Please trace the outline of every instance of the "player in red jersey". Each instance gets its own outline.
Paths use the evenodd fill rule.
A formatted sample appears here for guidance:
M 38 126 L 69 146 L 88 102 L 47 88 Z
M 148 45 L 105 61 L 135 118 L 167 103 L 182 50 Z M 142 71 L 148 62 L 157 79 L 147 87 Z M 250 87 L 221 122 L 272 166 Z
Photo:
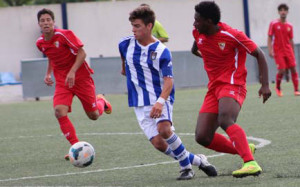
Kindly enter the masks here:
M 294 96 L 300 96 L 300 93 L 298 89 L 298 74 L 296 68 L 296 63 L 294 53 L 293 30 L 293 26 L 286 20 L 289 7 L 285 4 L 280 4 L 278 7 L 278 11 L 280 18 L 275 20 L 270 23 L 268 35 L 268 45 L 269 53 L 270 57 L 274 57 L 277 67 L 278 71 L 276 77 L 276 87 L 275 89 L 278 96 L 281 97 L 283 96 L 281 88 L 281 80 L 285 73 L 288 68 L 291 72 L 292 80 L 294 87 Z
M 258 92 L 263 98 L 263 103 L 265 103 L 271 95 L 268 80 L 268 69 L 266 60 L 260 48 L 242 32 L 232 28 L 224 23 L 220 22 L 220 10 L 217 4 L 211 1 L 203 1 L 195 6 L 194 26 L 193 35 L 195 39 L 192 49 L 192 53 L 203 58 L 205 69 L 209 78 L 208 91 L 206 95 L 198 117 L 196 129 L 196 141 L 207 148 L 220 152 L 235 154 L 239 154 L 244 162 L 243 167 L 239 170 L 237 170 L 232 173 L 234 177 L 244 177 L 250 175 L 259 175 L 262 171 L 261 167 L 256 162 L 248 145 L 246 135 L 244 131 L 236 122 L 240 110 L 246 95 L 246 81 L 247 71 L 245 66 L 246 56 L 246 52 L 257 58 L 259 70 L 261 73 L 261 81 L 262 85 Z M 229 135 L 229 139 L 215 131 L 220 127 Z
M 36 43 L 38 49 L 48 57 L 48 66 L 44 81 L 47 86 L 52 86 L 54 83 L 51 77 L 52 70 L 56 81 L 55 90 L 53 101 L 53 106 L 55 111 L 55 115 L 58 120 L 62 132 L 71 145 L 75 144 L 79 141 L 76 134 L 75 129 L 67 114 L 71 111 L 72 100 L 75 94 L 79 98 L 88 117 L 93 120 L 96 120 L 102 115 L 103 111 L 108 114 L 112 113 L 112 108 L 109 102 L 100 94 L 96 96 L 95 93 L 95 86 L 91 75 L 93 71 L 88 65 L 85 60 L 86 54 L 83 48 L 82 42 L 76 37 L 72 31 L 60 29 L 54 29 L 54 13 L 48 9 L 42 9 L 37 13 L 38 23 L 42 31 L 42 35 L 38 39 Z M 64 159 L 68 159 L 68 155 L 66 155 Z

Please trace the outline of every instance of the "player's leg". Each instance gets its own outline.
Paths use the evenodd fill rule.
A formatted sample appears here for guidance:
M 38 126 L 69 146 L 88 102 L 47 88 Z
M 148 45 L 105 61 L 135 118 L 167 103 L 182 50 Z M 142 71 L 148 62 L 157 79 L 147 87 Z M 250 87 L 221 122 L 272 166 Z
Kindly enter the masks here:
M 281 55 L 275 55 L 275 57 L 274 57 L 277 67 L 276 81 L 276 85 L 275 89 L 277 96 L 281 97 L 283 96 L 281 86 L 282 79 L 285 73 L 287 68 L 286 65 L 285 58 Z
M 224 129 L 233 143 L 238 153 L 243 160 L 244 162 L 242 169 L 238 170 L 237 170 L 232 173 L 234 177 L 244 177 L 250 175 L 258 175 L 260 174 L 262 170 L 255 160 L 251 151 L 246 137 L 246 133 L 244 131 L 236 122 L 237 117 L 240 110 L 240 106 L 238 102 L 232 98 L 226 97 L 219 99 L 219 115 L 218 120 L 220 125 L 222 129 Z
M 157 128 L 160 136 L 165 140 L 175 156 L 179 162 L 181 169 L 181 175 L 176 179 L 181 180 L 188 180 L 193 178 L 194 177 L 194 173 L 192 169 L 191 163 L 189 158 L 189 154 L 186 150 L 181 140 L 171 129 L 171 122 L 166 120 L 165 121 L 161 121 L 157 124 Z
M 210 149 L 220 152 L 226 153 L 237 154 L 237 153 L 230 140 L 224 136 L 218 133 L 214 133 L 219 126 L 217 119 L 218 117 L 218 100 L 216 96 L 215 95 L 215 90 L 209 90 L 206 95 L 202 106 L 199 113 L 195 132 L 195 138 L 196 142 Z
M 294 56 L 295 55 L 291 55 L 286 58 L 286 61 L 288 69 L 290 69 L 292 78 L 292 80 L 294 88 L 294 95 L 296 96 L 300 96 L 300 93 L 298 89 L 298 83 L 299 85 L 298 76 L 299 76 L 296 69 L 296 62 Z
M 230 139 L 229 139 L 223 135 L 215 132 L 218 127 L 219 127 L 217 119 L 217 114 L 211 113 L 199 113 L 196 129 L 196 142 L 208 148 L 218 152 L 233 154 L 237 154 L 237 152 Z
M 76 82 L 76 84 L 74 88 L 74 92 L 81 102 L 86 113 L 88 117 L 92 120 L 97 120 L 103 113 L 104 112 L 108 114 L 110 114 L 112 110 L 111 104 L 108 102 L 102 94 L 100 94 L 96 96 L 95 92 L 95 88 L 93 80 L 90 76 L 86 78 Z

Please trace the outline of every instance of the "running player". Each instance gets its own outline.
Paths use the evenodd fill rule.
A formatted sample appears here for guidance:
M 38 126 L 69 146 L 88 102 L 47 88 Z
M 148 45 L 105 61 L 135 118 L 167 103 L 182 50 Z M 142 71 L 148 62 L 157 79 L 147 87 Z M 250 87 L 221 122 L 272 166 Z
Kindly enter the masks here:
M 268 67 L 264 56 L 260 48 L 242 32 L 232 28 L 224 23 L 220 22 L 220 10 L 217 4 L 212 1 L 203 1 L 195 6 L 194 25 L 193 35 L 195 40 L 192 49 L 192 53 L 203 58 L 205 69 L 209 78 L 208 91 L 206 95 L 202 106 L 199 112 L 196 130 L 196 141 L 207 148 L 220 152 L 226 153 L 237 154 L 243 159 L 244 163 L 241 169 L 232 172 L 233 177 L 242 177 L 250 175 L 258 175 L 263 171 L 254 159 L 247 142 L 246 135 L 244 131 L 236 122 L 239 113 L 246 95 L 246 79 L 247 71 L 245 66 L 246 56 L 247 52 L 257 59 L 259 70 L 261 73 L 261 82 L 262 86 L 259 90 L 259 96 L 263 96 L 263 104 L 271 96 L 271 92 L 269 88 L 268 77 Z M 229 139 L 215 131 L 220 127 L 229 135 Z
M 53 105 L 56 117 L 59 123 L 62 132 L 71 145 L 75 144 L 79 141 L 76 134 L 75 129 L 67 114 L 71 111 L 72 100 L 75 94 L 79 98 L 88 117 L 92 120 L 96 120 L 102 115 L 103 111 L 108 114 L 112 113 L 112 108 L 109 102 L 100 94 L 96 96 L 95 93 L 95 86 L 91 75 L 93 71 L 88 65 L 85 60 L 86 54 L 83 48 L 82 42 L 75 36 L 73 32 L 69 30 L 57 29 L 54 28 L 54 13 L 48 9 L 41 9 L 37 15 L 38 23 L 41 29 L 42 35 L 38 39 L 36 43 L 38 49 L 48 57 L 48 66 L 44 80 L 45 84 L 51 87 L 54 83 L 51 77 L 52 70 L 56 81 L 55 90 L 53 101 Z M 64 159 L 68 160 L 68 155 L 66 155 Z

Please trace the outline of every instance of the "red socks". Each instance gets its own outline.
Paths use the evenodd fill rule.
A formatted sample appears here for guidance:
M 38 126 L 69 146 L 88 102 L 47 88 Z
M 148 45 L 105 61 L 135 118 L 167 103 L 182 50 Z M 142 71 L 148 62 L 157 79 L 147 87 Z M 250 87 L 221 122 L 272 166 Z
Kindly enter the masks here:
M 246 162 L 254 160 L 254 158 L 249 147 L 248 142 L 246 138 L 246 135 L 244 131 L 239 125 L 235 124 L 234 124 L 227 128 L 226 132 L 230 138 L 230 139 L 232 142 L 232 144 L 235 148 L 238 153 L 242 158 L 244 162 Z
M 99 116 L 101 116 L 102 115 L 104 110 L 105 102 L 103 99 L 99 98 L 96 99 L 97 107 L 99 112 Z
M 280 90 L 281 81 L 283 76 L 282 74 L 278 74 L 277 72 L 276 77 L 276 88 Z
M 79 141 L 77 137 L 75 129 L 73 125 L 69 119 L 68 116 L 64 116 L 60 118 L 59 117 L 58 121 L 60 125 L 61 130 L 64 135 L 66 138 L 70 143 L 72 145 L 78 142 Z
M 214 137 L 211 143 L 207 148 L 214 150 L 218 152 L 220 152 L 232 154 L 238 154 L 237 150 L 236 150 L 231 141 L 224 136 L 218 133 L 216 133 L 215 132 Z
M 294 73 L 292 73 L 292 79 L 294 87 L 294 91 L 298 91 L 298 73 L 296 72 Z

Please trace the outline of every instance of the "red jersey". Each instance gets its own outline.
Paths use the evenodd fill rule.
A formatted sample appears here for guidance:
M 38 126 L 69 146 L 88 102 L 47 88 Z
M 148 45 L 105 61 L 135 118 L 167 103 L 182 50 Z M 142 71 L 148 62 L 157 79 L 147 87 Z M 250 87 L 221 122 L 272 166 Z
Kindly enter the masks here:
M 287 56 L 293 55 L 293 49 L 290 43 L 290 40 L 293 39 L 293 26 L 289 23 L 288 22 L 282 23 L 279 19 L 275 20 L 270 23 L 268 35 L 271 36 L 272 36 L 273 42 L 273 50 L 275 54 L 275 55 L 279 53 L 282 55 Z
M 246 80 L 247 72 L 245 64 L 246 60 L 246 53 L 252 53 L 258 46 L 251 40 L 242 32 L 238 30 L 232 28 L 224 23 L 218 22 L 219 30 L 216 34 L 209 36 L 199 33 L 195 28 L 193 31 L 193 35 L 197 44 L 197 46 L 202 55 L 204 63 L 204 67 L 207 73 L 209 79 L 208 88 L 210 89 L 221 83 L 246 86 Z
M 45 35 L 41 35 L 36 42 L 37 48 L 47 56 L 53 70 L 54 75 L 57 82 L 64 82 L 67 75 L 69 71 L 75 62 L 77 54 L 79 48 L 83 47 L 82 42 L 76 37 L 72 31 L 68 30 L 58 29 L 54 29 L 54 35 L 51 40 L 45 41 L 44 36 Z M 88 65 L 85 61 L 78 69 L 76 73 L 76 79 L 81 78 L 85 76 L 89 76 L 94 72 Z

